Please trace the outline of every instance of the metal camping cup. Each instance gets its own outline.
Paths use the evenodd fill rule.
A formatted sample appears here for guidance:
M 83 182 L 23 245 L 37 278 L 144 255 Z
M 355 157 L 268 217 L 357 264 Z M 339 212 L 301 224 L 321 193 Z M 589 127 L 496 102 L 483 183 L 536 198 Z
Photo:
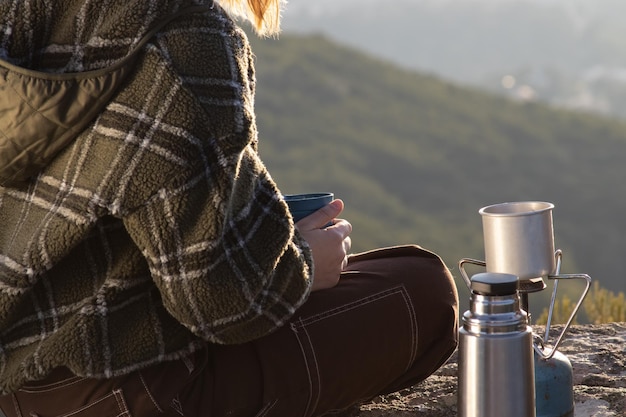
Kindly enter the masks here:
M 487 272 L 514 274 L 520 279 L 520 294 L 545 289 L 542 277 L 554 281 L 554 285 L 544 338 L 536 337 L 535 351 L 543 359 L 550 359 L 555 353 L 566 332 L 571 324 L 590 288 L 591 278 L 586 274 L 560 274 L 562 254 L 561 250 L 555 250 L 552 214 L 553 204 L 548 202 L 531 201 L 501 203 L 484 207 L 478 211 L 482 215 L 485 252 L 485 261 L 464 258 L 459 261 L 459 268 L 462 276 L 468 287 L 471 287 L 471 281 L 465 269 L 465 264 L 472 264 L 484 267 Z M 549 344 L 549 335 L 559 280 L 584 280 L 586 285 L 567 322 L 553 345 Z M 539 287 L 525 283 L 538 278 Z
M 554 274 L 556 266 L 552 214 L 553 204 L 547 202 L 527 201 L 496 204 L 488 206 L 478 210 L 482 218 L 486 268 L 487 272 L 506 273 L 515 275 L 522 281 L 529 279 L 544 277 Z
M 471 290 L 470 309 L 464 313 L 462 327 L 459 331 L 459 346 L 458 401 L 459 417 L 535 417 L 535 393 L 533 339 L 526 312 L 521 309 L 518 291 L 518 278 L 512 274 L 494 273 L 481 273 L 473 276 L 471 280 Z

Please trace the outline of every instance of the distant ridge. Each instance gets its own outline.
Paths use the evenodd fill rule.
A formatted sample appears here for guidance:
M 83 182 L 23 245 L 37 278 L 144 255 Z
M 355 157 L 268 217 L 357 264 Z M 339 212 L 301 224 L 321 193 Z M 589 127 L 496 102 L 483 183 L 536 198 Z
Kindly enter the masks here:
M 363 0 L 356 4 L 347 1 L 320 0 L 313 2 L 290 2 L 285 10 L 283 24 L 286 33 L 322 33 L 337 41 L 380 56 L 406 68 L 432 73 L 461 84 L 479 86 L 505 95 L 526 94 L 531 91 L 534 98 L 568 108 L 585 109 L 626 118 L 626 82 L 622 74 L 626 71 L 626 27 L 623 23 L 626 6 L 624 0 L 406 0 L 394 0 L 392 4 Z M 502 78 L 507 75 L 514 76 L 515 85 L 502 86 Z

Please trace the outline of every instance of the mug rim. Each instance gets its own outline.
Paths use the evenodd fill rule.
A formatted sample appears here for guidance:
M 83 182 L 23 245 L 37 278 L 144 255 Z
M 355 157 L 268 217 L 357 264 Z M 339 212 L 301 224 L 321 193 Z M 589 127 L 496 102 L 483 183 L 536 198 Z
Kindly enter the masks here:
M 285 201 L 291 212 L 308 211 L 314 211 L 331 202 L 334 198 L 334 193 L 330 192 L 315 192 L 313 193 L 289 194 L 283 196 Z
M 555 207 L 553 203 L 542 201 L 520 201 L 516 202 L 508 202 L 495 204 L 483 207 L 479 210 L 479 214 L 483 216 L 503 217 L 522 216 L 527 216 L 552 210 Z
M 334 193 L 328 192 L 315 192 L 311 193 L 288 194 L 286 194 L 283 196 L 286 201 L 299 201 L 306 200 L 323 198 L 332 197 Z

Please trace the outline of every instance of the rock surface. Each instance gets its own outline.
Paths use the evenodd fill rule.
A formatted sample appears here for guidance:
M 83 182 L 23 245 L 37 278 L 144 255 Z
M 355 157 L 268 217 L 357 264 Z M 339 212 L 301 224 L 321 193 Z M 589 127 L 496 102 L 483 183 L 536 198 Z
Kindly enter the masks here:
M 600 325 L 588 325 L 572 326 L 567 332 L 558 350 L 569 359 L 573 367 L 575 411 L 575 417 L 626 417 L 626 323 L 611 323 Z M 457 416 L 457 353 L 455 353 L 446 364 L 426 380 L 415 386 L 393 394 L 378 397 L 367 403 L 338 414 L 342 417 L 452 417 Z M 550 333 L 552 342 L 557 337 L 563 327 L 555 327 Z M 535 328 L 536 333 L 543 334 L 542 328 Z

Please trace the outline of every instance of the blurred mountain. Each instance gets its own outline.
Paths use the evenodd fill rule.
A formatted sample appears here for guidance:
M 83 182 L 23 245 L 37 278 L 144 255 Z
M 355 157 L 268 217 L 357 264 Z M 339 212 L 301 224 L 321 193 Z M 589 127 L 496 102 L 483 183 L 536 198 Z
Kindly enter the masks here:
M 626 118 L 626 27 L 623 23 L 626 7 L 624 0 L 396 0 L 386 3 L 370 0 L 318 0 L 314 2 L 291 1 L 287 6 L 284 16 L 285 33 L 322 33 L 339 42 L 389 60 L 403 67 L 435 74 L 456 83 L 478 87 L 521 100 L 539 100 L 567 108 L 586 110 Z
M 626 291 L 625 260 L 621 255 L 626 251 L 626 200 L 622 195 L 626 177 L 622 162 L 626 151 L 626 123 L 600 116 L 555 109 L 540 103 L 517 102 L 478 90 L 459 87 L 429 75 L 404 69 L 321 36 L 282 35 L 279 40 L 263 40 L 250 36 L 257 59 L 257 108 L 261 155 L 284 193 L 333 191 L 347 203 L 344 215 L 354 225 L 353 246 L 355 251 L 403 243 L 418 243 L 440 254 L 459 280 L 458 261 L 464 257 L 483 259 L 480 207 L 507 201 L 538 200 L 554 202 L 555 241 L 564 254 L 562 273 L 587 273 L 611 291 Z M 567 283 L 560 286 L 560 291 L 574 291 L 573 300 L 577 289 Z M 545 301 L 547 290 L 540 295 Z

